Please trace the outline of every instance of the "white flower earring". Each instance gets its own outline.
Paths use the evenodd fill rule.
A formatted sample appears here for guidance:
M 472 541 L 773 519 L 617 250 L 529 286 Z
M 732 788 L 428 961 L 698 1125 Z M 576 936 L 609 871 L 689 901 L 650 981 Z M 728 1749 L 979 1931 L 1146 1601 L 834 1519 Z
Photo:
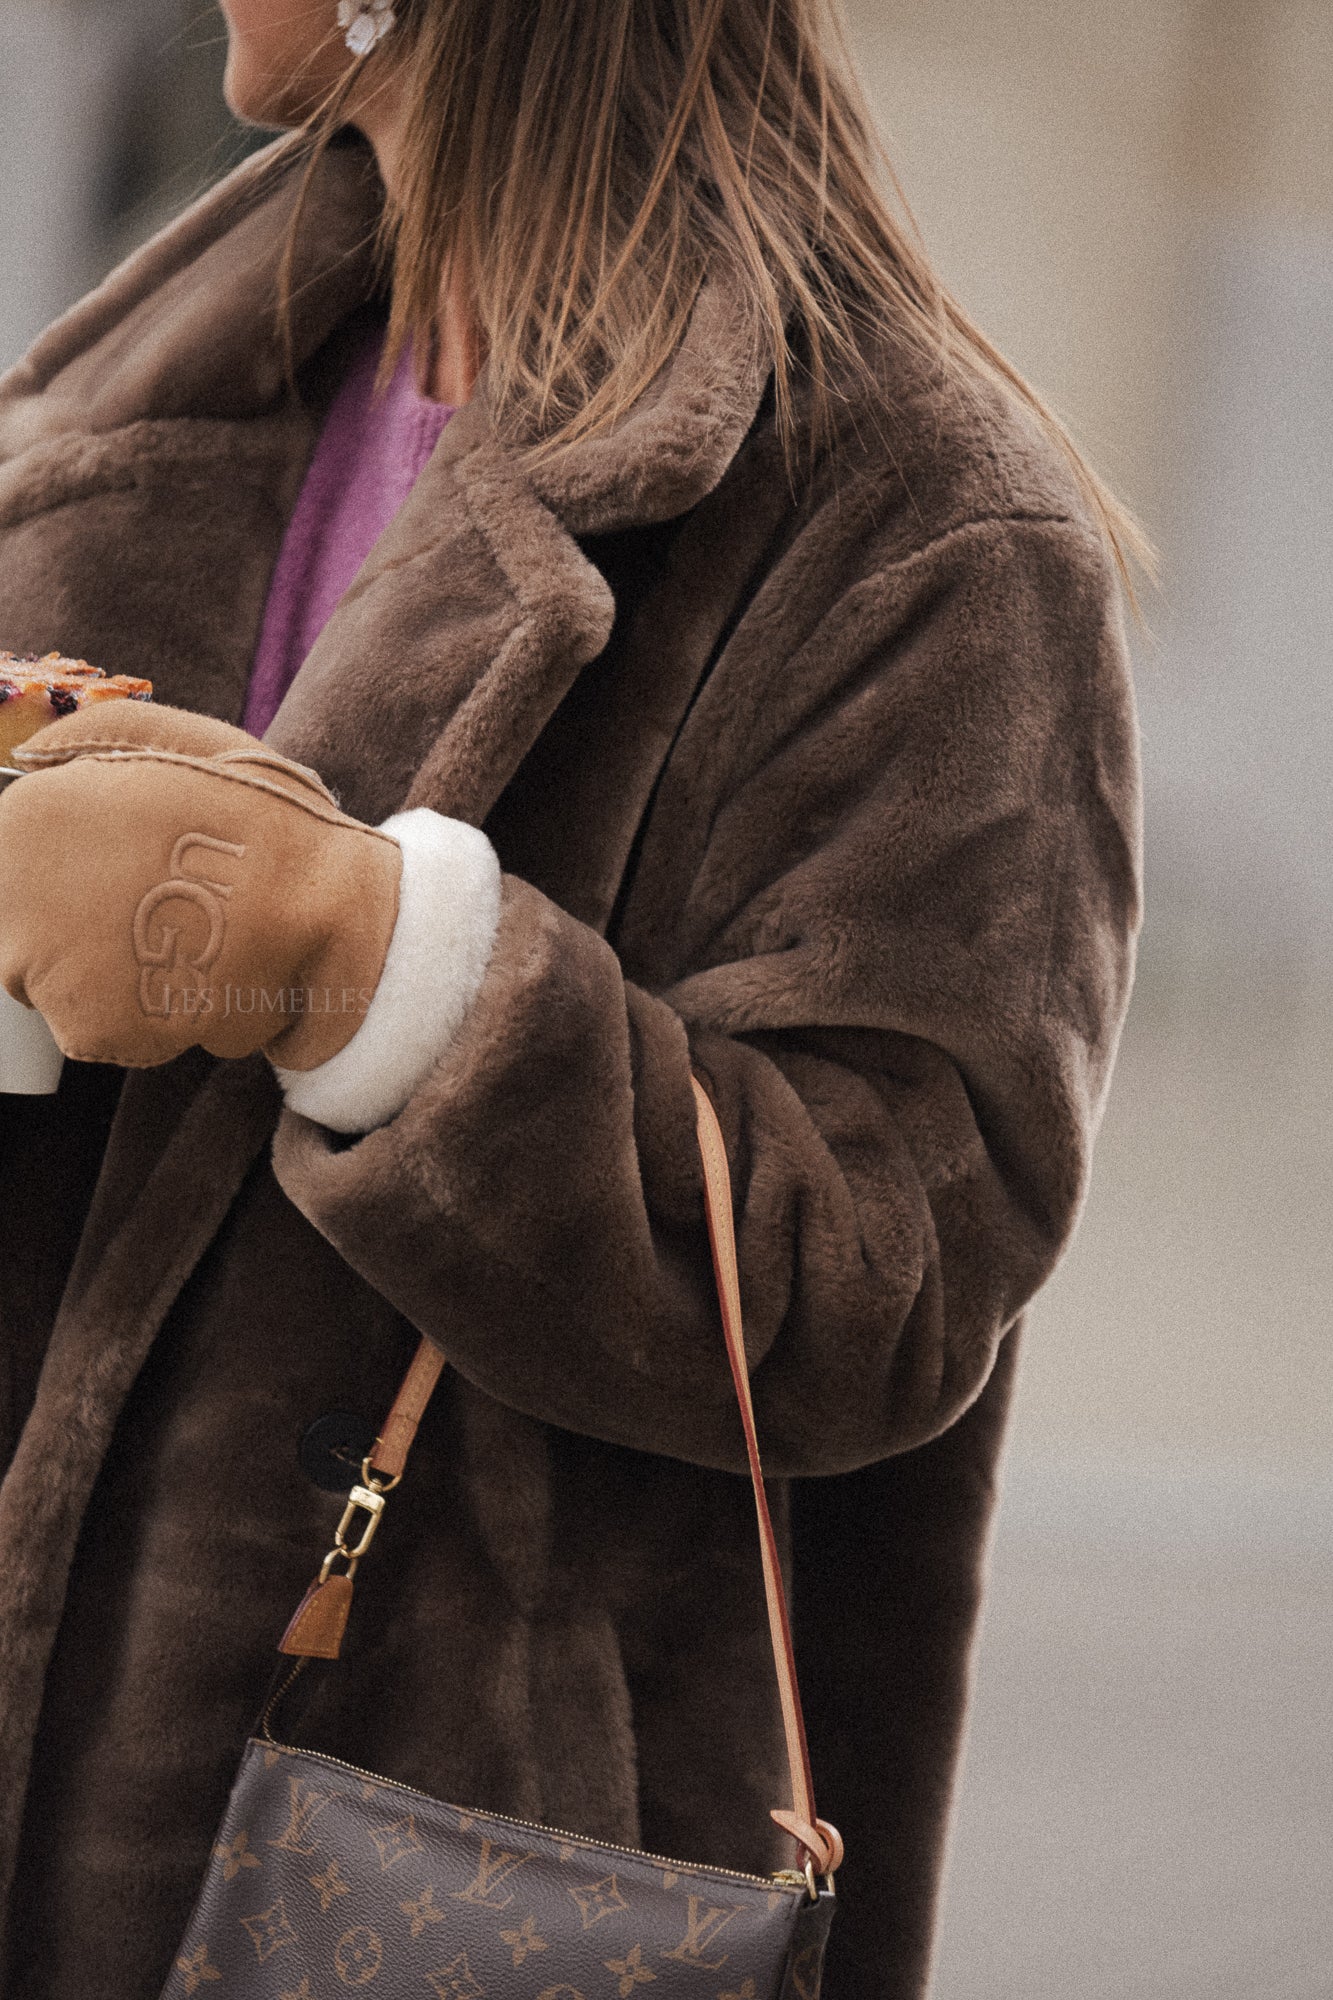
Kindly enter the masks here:
M 361 57 L 370 53 L 397 24 L 392 0 L 338 0 L 337 19 L 339 27 L 343 29 L 347 46 L 354 56 Z

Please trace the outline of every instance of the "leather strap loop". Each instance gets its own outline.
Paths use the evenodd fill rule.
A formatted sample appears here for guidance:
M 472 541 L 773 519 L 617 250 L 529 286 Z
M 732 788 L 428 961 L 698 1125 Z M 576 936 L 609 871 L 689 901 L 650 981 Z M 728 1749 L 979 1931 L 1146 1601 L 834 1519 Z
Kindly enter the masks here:
M 769 1816 L 808 1853 L 818 1874 L 828 1876 L 835 1873 L 844 1858 L 844 1845 L 838 1829 L 821 1818 L 812 1825 L 799 1818 L 794 1812 L 775 1808 Z

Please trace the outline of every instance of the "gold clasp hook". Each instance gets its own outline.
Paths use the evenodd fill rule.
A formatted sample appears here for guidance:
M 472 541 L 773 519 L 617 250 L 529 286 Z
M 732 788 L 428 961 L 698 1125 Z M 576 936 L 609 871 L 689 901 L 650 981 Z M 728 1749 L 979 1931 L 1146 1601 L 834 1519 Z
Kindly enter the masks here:
M 386 1497 L 400 1483 L 401 1475 L 386 1479 L 371 1470 L 371 1461 L 368 1456 L 362 1463 L 362 1483 L 352 1487 L 335 1535 L 335 1545 L 326 1556 L 320 1570 L 318 1580 L 321 1585 L 327 1581 L 337 1560 L 341 1557 L 347 1566 L 344 1573 L 349 1579 L 354 1576 L 359 1562 L 369 1549 L 380 1524 Z M 358 1515 L 362 1514 L 366 1517 L 359 1539 L 353 1546 L 349 1539 Z
M 335 1535 L 335 1549 L 351 1563 L 357 1563 L 366 1554 L 378 1529 L 385 1505 L 384 1493 L 367 1486 L 355 1485 L 350 1491 L 347 1504 Z M 358 1542 L 353 1546 L 349 1546 L 349 1535 L 358 1514 L 363 1514 L 367 1517 Z
M 324 1560 L 319 1576 L 321 1584 L 327 1580 L 337 1559 L 341 1557 L 346 1563 L 345 1575 L 352 1578 L 361 1559 L 369 1549 L 380 1524 L 385 1504 L 385 1492 L 381 1490 L 378 1481 L 372 1480 L 370 1484 L 352 1486 L 335 1535 L 335 1544 Z M 353 1544 L 350 1539 L 359 1514 L 366 1517 L 358 1540 Z

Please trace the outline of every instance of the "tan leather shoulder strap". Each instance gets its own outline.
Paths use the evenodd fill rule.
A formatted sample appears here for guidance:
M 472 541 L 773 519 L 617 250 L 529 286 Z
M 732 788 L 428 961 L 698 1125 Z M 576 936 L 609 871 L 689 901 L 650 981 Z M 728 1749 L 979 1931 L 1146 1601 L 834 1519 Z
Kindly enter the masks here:
M 782 1710 L 792 1797 L 792 1809 L 772 1816 L 807 1851 L 818 1873 L 831 1874 L 842 1860 L 842 1843 L 835 1829 L 816 1817 L 813 1783 L 784 1582 L 765 1489 L 745 1349 L 730 1175 L 721 1127 L 710 1098 L 696 1076 L 692 1078 L 696 1102 L 698 1142 L 703 1165 L 707 1221 L 724 1334 L 741 1417 L 755 1501 L 772 1648 Z
M 369 1456 L 369 1467 L 395 1481 L 401 1477 L 420 1424 L 446 1363 L 444 1352 L 430 1340 L 422 1339 Z
M 709 1238 L 724 1335 L 740 1413 L 758 1520 L 761 1560 L 792 1792 L 792 1807 L 774 1811 L 772 1817 L 796 1842 L 818 1874 L 830 1876 L 842 1861 L 843 1844 L 835 1828 L 816 1817 L 810 1764 L 784 1583 L 764 1483 L 745 1351 L 730 1176 L 722 1131 L 711 1100 L 696 1076 L 692 1077 Z M 400 1481 L 418 1429 L 447 1361 L 442 1349 L 423 1338 L 367 1461 L 371 1490 L 354 1488 L 343 1528 L 356 1511 L 379 1513 L 381 1496 Z M 303 1657 L 338 1658 L 351 1599 L 350 1579 L 371 1535 L 354 1550 L 340 1531 L 338 1543 L 288 1628 L 279 1650 Z M 339 1556 L 349 1561 L 346 1575 L 331 1573 L 331 1563 Z

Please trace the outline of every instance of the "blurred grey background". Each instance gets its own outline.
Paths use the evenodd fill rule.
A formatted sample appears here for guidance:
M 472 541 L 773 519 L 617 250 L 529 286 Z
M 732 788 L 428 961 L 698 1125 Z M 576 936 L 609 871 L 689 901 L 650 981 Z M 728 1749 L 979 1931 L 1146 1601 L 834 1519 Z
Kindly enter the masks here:
M 939 265 L 977 318 L 1054 403 L 1160 544 L 1166 584 L 1136 645 L 1147 782 L 1149 901 L 1136 991 L 1080 1237 L 1032 1317 L 979 1663 L 976 1708 L 955 1833 L 935 2000 L 1328 2000 L 1333 1993 L 1333 1234 L 1328 1226 L 1333 1143 L 1333 835 L 1333 4 L 1312 0 L 849 0 L 853 33 L 905 191 Z M 0 0 L 0 362 L 246 148 L 217 98 L 223 28 L 208 0 Z

